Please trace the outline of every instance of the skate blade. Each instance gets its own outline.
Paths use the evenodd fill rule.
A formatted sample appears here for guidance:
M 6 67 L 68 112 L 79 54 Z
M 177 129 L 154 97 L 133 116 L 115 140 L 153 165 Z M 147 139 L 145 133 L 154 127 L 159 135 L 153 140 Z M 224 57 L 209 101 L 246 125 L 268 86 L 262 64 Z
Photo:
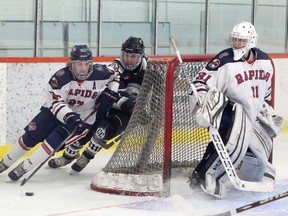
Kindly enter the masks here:
M 70 172 L 70 175 L 79 175 L 79 172 L 76 171 L 72 169 Z

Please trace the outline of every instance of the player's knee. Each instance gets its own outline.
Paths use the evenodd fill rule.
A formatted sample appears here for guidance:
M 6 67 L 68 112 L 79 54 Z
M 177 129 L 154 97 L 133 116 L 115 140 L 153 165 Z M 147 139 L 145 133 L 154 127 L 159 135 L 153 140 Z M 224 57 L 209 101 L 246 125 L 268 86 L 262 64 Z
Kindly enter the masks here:
M 38 143 L 42 141 L 43 141 L 42 136 L 34 131 L 29 131 L 25 132 L 22 136 L 23 143 L 29 148 L 32 148 L 33 147 Z

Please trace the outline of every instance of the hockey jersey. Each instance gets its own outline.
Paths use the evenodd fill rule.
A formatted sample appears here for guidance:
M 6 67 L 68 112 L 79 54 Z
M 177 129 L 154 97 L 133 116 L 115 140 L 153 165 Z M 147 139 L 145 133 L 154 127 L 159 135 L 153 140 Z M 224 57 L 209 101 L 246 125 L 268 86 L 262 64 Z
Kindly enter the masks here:
M 272 77 L 274 73 L 274 69 L 273 62 L 266 53 L 257 48 L 253 48 L 252 50 L 255 56 L 255 61 L 251 62 L 241 59 L 237 61 L 233 61 L 233 52 L 232 48 L 228 48 L 218 54 L 198 73 L 193 82 L 196 88 L 199 93 L 207 91 L 210 87 L 215 87 L 229 98 L 231 102 L 239 103 L 246 111 L 251 121 L 254 122 L 257 116 L 264 101 L 269 101 L 271 98 L 271 90 L 272 92 L 271 83 Z
M 46 88 L 46 103 L 42 106 L 49 108 L 54 115 L 55 115 L 57 119 L 64 123 L 63 119 L 66 114 L 70 112 L 75 112 L 80 114 L 81 119 L 85 119 L 94 109 L 97 97 L 102 90 L 104 90 L 107 84 L 112 82 L 116 76 L 116 74 L 113 69 L 101 64 L 94 64 L 93 67 L 93 71 L 91 75 L 85 80 L 77 80 L 73 74 L 68 66 L 57 71 L 50 79 Z M 85 122 L 89 124 L 93 124 L 95 120 L 95 115 Z

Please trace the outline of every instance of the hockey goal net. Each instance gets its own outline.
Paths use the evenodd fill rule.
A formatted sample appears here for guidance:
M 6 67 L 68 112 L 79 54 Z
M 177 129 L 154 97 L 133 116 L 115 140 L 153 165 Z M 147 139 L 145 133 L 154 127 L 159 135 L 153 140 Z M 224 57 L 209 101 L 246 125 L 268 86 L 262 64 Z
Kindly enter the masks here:
M 189 83 L 199 70 L 203 68 L 211 57 L 207 56 L 189 57 L 183 57 L 183 63 L 179 63 L 178 59 L 149 59 L 140 93 L 137 100 L 132 116 L 119 144 L 111 158 L 107 164 L 93 179 L 91 185 L 92 189 L 101 192 L 128 195 L 150 195 L 168 196 L 170 191 L 170 186 L 169 181 L 171 177 L 171 172 L 176 169 L 184 170 L 190 168 L 191 172 L 199 162 L 210 139 L 207 129 L 198 128 L 189 108 L 189 103 L 188 94 L 192 92 Z

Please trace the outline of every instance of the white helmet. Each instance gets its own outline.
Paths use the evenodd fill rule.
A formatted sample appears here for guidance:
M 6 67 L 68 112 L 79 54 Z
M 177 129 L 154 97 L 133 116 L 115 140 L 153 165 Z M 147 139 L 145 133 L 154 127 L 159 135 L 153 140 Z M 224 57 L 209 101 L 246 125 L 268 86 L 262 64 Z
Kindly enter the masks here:
M 234 56 L 234 60 L 236 61 L 243 57 L 251 48 L 256 47 L 257 43 L 258 35 L 256 32 L 255 28 L 251 23 L 244 21 L 243 21 L 236 25 L 235 25 L 231 33 L 230 34 L 230 42 L 233 49 Z

